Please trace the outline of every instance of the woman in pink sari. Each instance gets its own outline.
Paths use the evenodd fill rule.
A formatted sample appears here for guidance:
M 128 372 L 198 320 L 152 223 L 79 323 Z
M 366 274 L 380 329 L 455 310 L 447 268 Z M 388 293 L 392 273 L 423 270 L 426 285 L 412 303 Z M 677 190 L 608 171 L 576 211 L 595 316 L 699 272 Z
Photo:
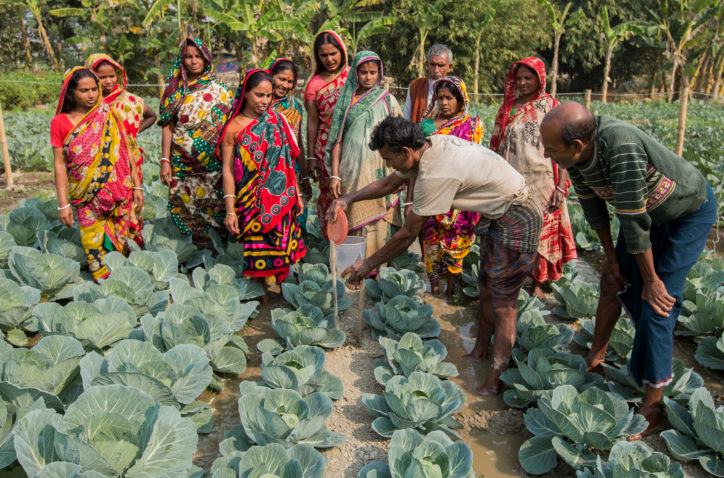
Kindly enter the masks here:
M 307 145 L 311 154 L 307 157 L 307 170 L 319 181 L 320 195 L 317 202 L 318 218 L 324 218 L 333 199 L 329 189 L 330 173 L 325 167 L 324 163 L 325 153 L 330 131 L 334 109 L 341 90 L 345 83 L 349 72 L 347 53 L 345 46 L 341 39 L 336 33 L 329 31 L 323 31 L 315 39 L 313 48 L 315 65 L 314 73 L 308 81 L 305 91 L 305 106 L 308 115 L 307 122 Z M 326 222 L 321 219 L 320 223 L 324 237 L 327 238 L 326 227 Z M 303 181 L 309 180 L 302 177 Z

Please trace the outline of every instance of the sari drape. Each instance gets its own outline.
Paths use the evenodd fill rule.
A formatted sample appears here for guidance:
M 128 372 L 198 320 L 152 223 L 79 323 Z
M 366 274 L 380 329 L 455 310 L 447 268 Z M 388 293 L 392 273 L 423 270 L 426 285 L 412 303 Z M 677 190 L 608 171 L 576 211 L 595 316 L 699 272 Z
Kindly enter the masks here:
M 530 276 L 539 283 L 560 278 L 563 264 L 576 257 L 575 242 L 566 203 L 558 211 L 548 212 L 546 207 L 558 181 L 558 166 L 545 156 L 543 144 L 540 138 L 539 127 L 545 114 L 558 105 L 558 101 L 545 92 L 546 80 L 545 66 L 539 58 L 529 57 L 513 64 L 509 70 L 505 85 L 504 100 L 497 114 L 495 128 L 491 142 L 491 149 L 495 150 L 525 177 L 530 190 L 544 210 L 544 221 L 541 233 L 536 262 Z M 516 75 L 518 65 L 524 65 L 537 73 L 540 84 L 538 95 L 514 112 L 512 108 L 517 94 Z
M 168 208 L 173 222 L 181 232 L 191 235 L 197 247 L 211 249 L 212 245 L 207 232 L 214 227 L 223 233 L 224 204 L 220 195 L 221 163 L 215 151 L 220 131 L 227 119 L 231 108 L 231 96 L 227 86 L 215 77 L 210 52 L 198 38 L 187 38 L 181 43 L 180 52 L 166 80 L 167 85 L 160 104 L 159 126 L 175 122 L 173 133 L 170 158 L 174 176 L 169 192 Z M 202 52 L 207 64 L 202 76 L 193 81 L 188 81 L 182 63 L 186 44 L 192 44 Z
M 235 209 L 239 220 L 240 234 L 229 239 L 243 243 L 244 248 L 243 275 L 251 277 L 264 277 L 275 276 L 280 283 L 288 276 L 290 265 L 300 260 L 306 252 L 297 218 L 301 211 L 298 199 L 298 189 L 295 171 L 295 162 L 300 153 L 295 137 L 288 122 L 283 115 L 269 109 L 245 127 L 235 139 L 234 176 L 236 187 Z M 247 79 L 258 69 L 247 72 L 244 83 L 239 86 L 234 102 L 234 108 L 227 123 L 240 113 Z M 219 139 L 220 145 L 226 130 L 226 126 Z
M 64 143 L 68 173 L 68 193 L 70 202 L 75 208 L 83 247 L 87 254 L 89 269 L 96 281 L 109 276 L 109 271 L 103 263 L 103 258 L 107 252 L 115 250 L 127 254 L 127 241 L 133 240 L 142 246 L 141 225 L 134 215 L 132 194 L 131 157 L 121 119 L 114 108 L 102 101 L 99 93 L 97 104 L 73 127 L 66 137 Z M 73 73 L 81 67 L 76 67 L 66 73 L 56 114 L 61 114 L 66 89 Z
M 319 159 L 317 174 L 320 192 L 317 202 L 318 218 L 326 218 L 326 213 L 333 199 L 329 188 L 330 172 L 324 165 L 324 161 L 334 110 L 342 88 L 347 80 L 351 68 L 347 65 L 348 57 L 346 48 L 341 38 L 335 33 L 331 31 L 326 31 L 318 34 L 317 36 L 328 33 L 334 36 L 342 48 L 342 61 L 344 65 L 337 75 L 317 90 L 315 97 L 319 121 L 319 128 L 315 145 L 308 145 L 315 157 Z M 320 225 L 323 235 L 327 240 L 326 221 L 322 220 Z M 322 65 L 316 64 L 312 78 L 320 73 Z M 311 79 L 306 83 L 311 84 Z
M 383 77 L 382 62 L 376 53 L 369 51 L 361 51 L 355 56 L 351 68 L 351 73 L 341 92 L 334 114 L 325 154 L 325 168 L 331 172 L 331 150 L 336 144 L 341 143 L 341 155 L 339 169 L 342 196 L 356 191 L 391 173 L 378 151 L 373 151 L 368 147 L 373 128 L 383 119 L 390 116 L 401 116 L 402 112 L 396 99 L 382 87 Z M 347 215 L 350 233 L 362 235 L 367 227 L 367 250 L 368 256 L 383 246 L 389 235 L 389 224 L 401 226 L 401 217 L 399 213 L 399 196 L 395 194 L 382 198 L 358 202 L 348 206 Z M 357 68 L 362 64 L 369 61 L 377 61 L 380 67 L 378 82 L 369 90 L 360 96 L 355 96 L 358 88 Z
M 454 275 L 461 274 L 464 259 L 468 254 L 475 240 L 474 228 L 481 216 L 477 213 L 468 211 L 452 210 L 448 213 L 430 217 L 424 224 L 423 231 L 425 246 L 425 256 L 426 270 L 430 283 L 436 283 L 448 272 Z M 482 143 L 484 128 L 481 120 L 468 114 L 469 98 L 465 84 L 459 77 L 446 77 L 437 81 L 447 83 L 458 91 L 464 100 L 459 113 L 446 121 L 438 127 L 434 126 L 433 120 L 439 116 L 436 94 L 424 114 L 422 124 L 424 130 L 426 126 L 431 126 L 432 131 L 430 135 L 452 135 L 478 144 Z

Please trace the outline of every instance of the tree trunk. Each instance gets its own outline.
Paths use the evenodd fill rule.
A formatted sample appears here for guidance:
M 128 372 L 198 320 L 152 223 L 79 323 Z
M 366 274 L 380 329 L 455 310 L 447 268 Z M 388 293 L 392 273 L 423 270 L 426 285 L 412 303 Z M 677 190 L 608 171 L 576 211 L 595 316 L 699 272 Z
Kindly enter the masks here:
M 474 88 L 475 102 L 478 103 L 479 83 L 479 76 L 480 54 L 480 43 L 482 36 L 482 31 L 478 33 L 475 45 L 474 72 Z
M 425 46 L 426 38 L 430 30 L 420 30 L 419 34 L 420 36 L 419 52 L 418 73 L 418 77 L 426 77 L 425 64 Z
M 675 91 L 676 72 L 679 66 L 678 64 L 678 60 L 675 59 L 673 63 L 670 75 L 669 83 L 668 100 L 669 103 L 673 102 Z
M 693 76 L 691 84 L 693 88 L 693 91 L 701 91 L 702 80 L 706 77 L 706 72 L 708 68 L 709 64 L 710 56 L 708 49 L 700 58 Z
M 557 87 L 558 65 L 559 50 L 560 40 L 563 33 L 556 32 L 554 39 L 554 53 L 552 66 L 551 79 L 551 87 L 550 92 L 551 96 L 555 98 L 557 93 Z
M 720 92 L 722 84 L 722 77 L 724 74 L 724 56 L 720 56 L 719 65 L 714 77 L 714 83 L 712 89 L 712 93 L 716 96 L 720 96 Z
M 20 24 L 21 31 L 24 48 L 27 62 L 26 67 L 28 69 L 32 67 L 32 56 L 30 42 L 24 20 L 24 9 L 18 7 L 18 16 Z
M 47 33 L 43 25 L 39 12 L 35 15 L 38 26 L 38 30 L 44 45 L 54 67 L 56 71 L 60 72 L 61 69 L 53 49 L 48 38 Z
M 650 78 L 649 95 L 652 100 L 655 99 L 656 85 L 657 75 L 658 73 L 656 69 L 652 69 L 652 70 Z
M 602 92 L 601 103 L 607 103 L 608 80 L 610 72 L 612 51 L 614 47 L 614 41 L 610 41 L 608 45 L 605 60 L 604 72 L 603 77 Z

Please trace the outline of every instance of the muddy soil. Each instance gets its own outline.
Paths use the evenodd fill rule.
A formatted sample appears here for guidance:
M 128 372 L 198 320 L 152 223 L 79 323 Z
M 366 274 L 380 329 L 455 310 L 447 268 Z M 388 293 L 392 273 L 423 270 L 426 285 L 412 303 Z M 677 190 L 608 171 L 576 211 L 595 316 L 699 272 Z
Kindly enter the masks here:
M 20 200 L 25 198 L 36 197 L 46 200 L 56 197 L 53 173 L 49 172 L 16 172 L 13 174 L 14 190 L 6 190 L 6 180 L 4 172 L 0 176 L 0 214 L 4 214 L 18 207 Z

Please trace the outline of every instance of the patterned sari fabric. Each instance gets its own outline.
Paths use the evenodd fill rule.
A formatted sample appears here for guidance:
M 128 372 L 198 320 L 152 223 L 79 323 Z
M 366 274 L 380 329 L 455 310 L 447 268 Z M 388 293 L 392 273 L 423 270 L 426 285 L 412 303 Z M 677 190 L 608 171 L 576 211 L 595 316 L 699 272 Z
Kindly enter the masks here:
M 335 37 L 342 48 L 342 62 L 345 66 L 339 71 L 337 75 L 316 91 L 315 100 L 318 112 L 319 126 L 316 144 L 307 146 L 313 151 L 313 155 L 321 160 L 324 159 L 335 107 L 342 88 L 347 80 L 350 69 L 347 65 L 348 58 L 346 48 L 340 37 L 335 32 L 327 31 L 319 34 L 329 33 Z M 317 201 L 318 218 L 324 218 L 333 199 L 329 187 L 330 173 L 320 160 L 317 175 L 319 182 L 320 194 Z M 322 220 L 320 225 L 325 239 L 327 238 L 326 221 Z M 320 64 L 316 64 L 314 76 L 319 75 L 324 67 Z
M 65 138 L 64 144 L 68 173 L 70 203 L 75 207 L 83 247 L 87 254 L 89 269 L 96 281 L 109 276 L 109 272 L 102 260 L 106 253 L 114 250 L 127 253 L 127 240 L 133 240 L 142 246 L 141 224 L 136 220 L 132 197 L 131 155 L 127 146 L 122 121 L 113 107 L 101 101 L 100 94 L 98 102 L 74 127 Z M 66 89 L 76 67 L 66 73 L 56 114 L 61 114 Z
M 239 235 L 229 239 L 240 242 L 244 245 L 243 274 L 249 277 L 264 277 L 275 276 L 280 283 L 288 276 L 290 265 L 298 261 L 305 255 L 306 251 L 297 217 L 301 212 L 297 198 L 298 189 L 295 172 L 295 161 L 300 152 L 290 126 L 284 116 L 270 109 L 243 128 L 235 140 L 234 173 L 236 187 L 235 205 L 241 231 Z M 246 82 L 239 86 L 229 121 L 240 113 Z M 252 70 L 246 73 L 246 79 L 255 72 L 260 70 Z M 220 144 L 226 128 L 219 139 Z
M 495 128 L 490 146 L 509 162 L 519 172 L 525 176 L 527 184 L 544 211 L 544 221 L 540 239 L 536 263 L 530 275 L 538 283 L 560 278 L 563 264 L 576 257 L 575 242 L 566 205 L 554 212 L 547 212 L 546 206 L 558 182 L 558 166 L 545 156 L 543 145 L 540 138 L 539 127 L 545 114 L 558 105 L 558 101 L 545 92 L 545 66 L 539 58 L 529 57 L 513 64 L 509 71 L 505 85 L 504 101 L 497 114 Z M 540 84 L 539 94 L 515 112 L 512 108 L 517 94 L 516 73 L 518 65 L 524 65 L 537 72 Z
M 231 96 L 226 85 L 216 78 L 213 69 L 211 54 L 199 39 L 189 38 L 182 42 L 179 57 L 175 60 L 170 74 L 166 79 L 166 87 L 160 105 L 159 125 L 175 124 L 173 131 L 170 159 L 174 177 L 169 192 L 169 202 L 168 207 L 172 220 L 182 233 L 191 234 L 196 247 L 211 249 L 212 245 L 207 232 L 214 227 L 223 233 L 224 204 L 219 193 L 222 174 L 220 160 L 214 152 L 221 128 L 227 119 L 231 108 Z M 182 64 L 184 52 L 187 44 L 195 45 L 202 53 L 208 64 L 201 77 L 193 81 L 188 81 Z
M 345 195 L 363 188 L 371 183 L 392 173 L 378 151 L 371 151 L 368 145 L 372 131 L 379 122 L 390 116 L 401 116 L 401 110 L 395 98 L 382 87 L 383 77 L 382 63 L 378 55 L 370 51 L 361 51 L 355 56 L 351 68 L 351 73 L 340 94 L 334 114 L 325 155 L 325 168 L 331 172 L 331 150 L 336 144 L 341 143 L 341 155 L 338 173 L 341 178 L 341 194 Z M 366 235 L 368 257 L 384 245 L 389 236 L 389 224 L 400 226 L 402 221 L 398 206 L 399 198 L 397 194 L 386 197 L 359 202 L 350 205 L 347 212 L 350 234 Z M 358 88 L 357 69 L 361 64 L 369 61 L 377 61 L 380 67 L 378 82 L 369 90 L 360 96 L 355 96 Z
M 132 157 L 139 168 L 139 174 L 141 171 L 140 167 L 143 161 L 143 152 L 136 140 L 137 136 L 140 131 L 140 127 L 143 121 L 143 114 L 145 107 L 145 103 L 143 99 L 126 91 L 127 79 L 125 69 L 118 63 L 109 56 L 105 54 L 93 54 L 86 61 L 86 67 L 91 69 L 95 72 L 99 65 L 104 62 L 107 62 L 116 69 L 119 82 L 113 92 L 102 100 L 114 109 L 121 120 L 125 131 L 127 144 Z
M 475 240 L 474 228 L 480 217 L 478 213 L 467 211 L 453 210 L 445 214 L 438 215 L 428 218 L 423 228 L 425 248 L 425 259 L 428 278 L 431 283 L 437 283 L 447 271 L 455 276 L 462 273 L 463 260 L 468 254 Z M 482 143 L 484 127 L 480 119 L 476 117 L 471 117 L 468 111 L 469 98 L 464 81 L 457 77 L 446 77 L 437 82 L 445 82 L 460 93 L 463 99 L 463 104 L 459 114 L 446 121 L 438 127 L 434 126 L 433 120 L 439 117 L 437 102 L 435 97 L 423 116 L 422 129 L 430 128 L 430 135 L 452 135 L 478 144 Z

